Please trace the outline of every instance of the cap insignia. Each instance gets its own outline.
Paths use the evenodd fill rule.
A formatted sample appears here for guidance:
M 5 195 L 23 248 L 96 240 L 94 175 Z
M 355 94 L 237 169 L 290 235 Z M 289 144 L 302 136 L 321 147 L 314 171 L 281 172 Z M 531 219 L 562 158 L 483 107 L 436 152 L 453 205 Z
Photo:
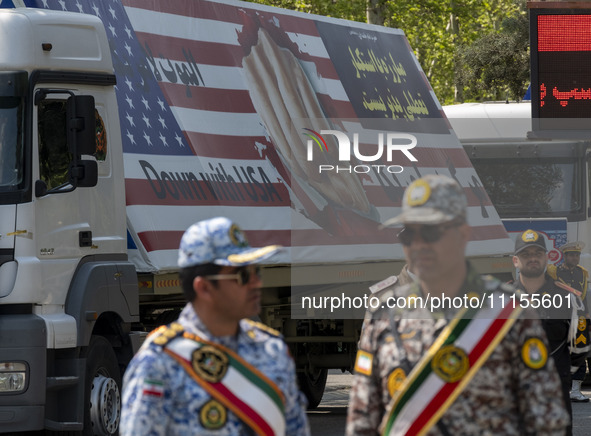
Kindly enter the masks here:
M 524 232 L 522 235 L 522 240 L 527 243 L 528 242 L 535 242 L 537 241 L 539 237 L 538 233 L 532 230 L 531 230 Z
M 425 204 L 430 197 L 431 193 L 431 188 L 426 180 L 422 179 L 418 179 L 409 186 L 407 190 L 406 196 L 407 204 L 410 206 L 419 206 Z

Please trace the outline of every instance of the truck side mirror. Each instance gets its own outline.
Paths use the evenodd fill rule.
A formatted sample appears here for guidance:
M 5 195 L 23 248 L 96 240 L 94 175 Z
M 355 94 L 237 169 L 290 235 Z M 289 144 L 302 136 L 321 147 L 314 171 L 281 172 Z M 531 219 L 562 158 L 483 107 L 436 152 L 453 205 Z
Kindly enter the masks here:
M 70 176 L 70 182 L 72 186 L 81 187 L 95 187 L 98 181 L 98 165 L 96 161 L 92 160 L 80 160 L 73 162 L 69 172 Z
M 89 95 L 74 95 L 68 98 L 66 111 L 67 125 L 67 139 L 70 152 L 78 159 L 82 154 L 93 155 L 96 150 L 96 133 L 95 106 L 94 97 Z

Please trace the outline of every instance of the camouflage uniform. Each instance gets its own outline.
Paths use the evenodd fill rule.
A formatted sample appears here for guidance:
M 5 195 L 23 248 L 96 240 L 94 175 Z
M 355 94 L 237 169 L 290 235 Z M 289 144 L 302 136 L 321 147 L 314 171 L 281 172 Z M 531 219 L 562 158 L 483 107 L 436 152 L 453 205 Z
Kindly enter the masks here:
M 163 345 L 157 345 L 153 340 L 159 335 L 154 333 L 131 362 L 125 374 L 120 429 L 120 436 L 136 436 L 157 435 L 165 436 L 182 435 L 251 435 L 252 431 L 232 412 L 224 408 L 226 415 L 221 422 L 218 414 L 208 418 L 206 412 L 212 398 L 201 386 L 194 381 L 175 359 L 163 352 Z M 177 322 L 187 331 L 236 351 L 243 359 L 257 368 L 276 384 L 285 397 L 286 435 L 310 435 L 305 413 L 306 403 L 305 397 L 298 390 L 295 378 L 294 362 L 290 356 L 286 345 L 276 332 L 260 324 L 245 320 L 240 321 L 240 333 L 231 337 L 212 337 L 197 316 L 189 303 L 181 314 Z M 222 427 L 215 429 L 206 427 L 213 425 Z
M 293 359 L 279 333 L 263 325 L 249 320 L 260 308 L 256 298 L 262 282 L 256 269 L 252 265 L 267 259 L 280 250 L 279 245 L 252 249 L 240 228 L 226 217 L 218 217 L 194 223 L 182 236 L 179 251 L 180 281 L 187 303 L 177 322 L 153 332 L 131 361 L 124 376 L 120 436 L 136 436 L 215 435 L 224 436 L 253 435 L 255 430 L 282 433 L 284 423 L 286 435 L 309 436 L 305 397 L 298 390 Z
M 486 435 L 563 434 L 570 420 L 562 398 L 555 394 L 560 391 L 560 383 L 553 360 L 549 358 L 545 366 L 536 370 L 527 366 L 522 357 L 522 349 L 526 340 L 537 337 L 547 345 L 545 333 L 535 315 L 526 311 L 515 323 L 456 400 L 442 416 L 439 424 L 431 428 L 427 435 L 442 435 L 441 425 L 449 434 Z M 366 315 L 365 326 L 358 348 L 373 355 L 371 374 L 367 375 L 356 373 L 352 387 L 347 422 L 346 434 L 350 436 L 377 435 L 380 431 L 380 425 L 389 412 L 389 405 L 396 388 L 395 371 L 402 369 L 407 376 L 413 366 L 418 362 L 453 316 L 453 311 L 434 313 L 420 309 L 408 309 L 401 311 L 379 309 Z M 496 289 L 505 292 L 513 292 L 504 285 L 492 278 L 481 278 L 469 267 L 467 277 L 458 296 L 471 292 Z M 418 283 L 402 287 L 393 286 L 380 292 L 382 301 L 391 296 L 422 295 Z

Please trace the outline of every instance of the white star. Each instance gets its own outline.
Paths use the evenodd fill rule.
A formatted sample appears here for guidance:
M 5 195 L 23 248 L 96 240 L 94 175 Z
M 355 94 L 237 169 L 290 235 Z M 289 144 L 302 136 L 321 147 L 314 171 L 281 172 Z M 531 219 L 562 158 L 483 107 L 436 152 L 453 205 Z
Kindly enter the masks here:
M 113 19 L 117 19 L 116 15 L 116 11 L 110 6 L 109 7 L 109 11 L 111 14 L 113 18 Z
M 115 37 L 117 36 L 115 31 L 115 27 L 111 24 L 109 24 L 109 27 L 108 25 L 110 31 L 112 32 L 112 36 Z
M 166 111 L 165 103 L 158 97 L 158 101 L 157 102 L 160 106 L 162 111 Z
M 175 138 L 177 141 L 180 147 L 184 147 L 184 143 L 183 142 L 182 137 L 181 137 L 177 134 L 175 134 Z
M 126 100 L 129 105 L 131 109 L 134 109 L 134 107 L 132 99 L 130 98 L 126 95 Z
M 128 53 L 129 56 L 133 56 L 131 47 L 127 44 L 127 40 L 124 45 L 124 47 Z
M 147 128 L 151 128 L 150 120 L 145 114 L 141 114 L 144 116 L 142 118 L 145 123 Z
M 92 8 L 94 11 L 96 16 L 99 17 L 100 17 L 100 12 L 98 7 L 97 6 L 93 4 Z
M 65 5 L 65 1 L 61 0 L 58 1 L 58 2 L 61 6 L 63 11 L 66 11 L 67 9 Z
M 166 137 L 163 136 L 161 132 L 159 138 L 161 140 L 164 146 L 168 147 L 168 146 L 167 142 Z
M 125 83 L 126 83 L 130 91 L 133 91 L 133 85 L 131 81 L 130 81 L 128 77 L 126 77 Z
M 76 5 L 80 13 L 83 13 L 84 12 L 83 9 L 82 5 L 80 4 L 78 0 L 77 0 Z
M 130 133 L 128 129 L 126 135 L 129 139 L 132 144 L 135 144 L 135 140 L 134 139 L 133 134 Z
M 158 116 L 158 121 L 161 123 L 162 127 L 163 128 L 167 128 L 165 121 L 159 114 Z
M 150 110 L 149 104 L 148 99 L 147 101 L 143 95 L 142 97 L 142 102 L 147 110 Z
M 134 120 L 133 122 L 133 117 L 127 113 L 126 112 L 126 117 L 128 121 L 132 127 L 135 127 Z
M 149 136 L 144 132 L 144 135 L 143 136 L 146 141 L 148 144 L 148 145 L 152 146 L 152 144 Z
M 44 8 L 48 8 L 48 0 L 42 0 L 43 2 L 43 6 Z
M 125 25 L 124 30 L 130 39 L 132 38 L 131 29 L 128 28 L 127 25 Z

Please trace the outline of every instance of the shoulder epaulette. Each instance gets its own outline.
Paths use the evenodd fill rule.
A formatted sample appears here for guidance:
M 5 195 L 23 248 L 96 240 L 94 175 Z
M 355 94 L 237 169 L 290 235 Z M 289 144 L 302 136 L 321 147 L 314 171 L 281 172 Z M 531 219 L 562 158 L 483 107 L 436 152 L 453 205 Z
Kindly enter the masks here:
M 170 324 L 165 326 L 162 326 L 155 330 L 150 336 L 154 336 L 152 340 L 151 338 L 151 342 L 155 344 L 163 347 L 167 345 L 171 340 L 179 336 L 183 335 L 184 329 L 182 325 L 176 322 Z
M 374 294 L 396 284 L 398 281 L 398 277 L 396 276 L 391 276 L 369 287 L 370 293 Z
M 482 275 L 481 279 L 484 285 L 485 291 L 493 291 L 498 289 L 502 283 L 500 280 L 495 277 L 491 275 Z
M 555 265 L 551 264 L 547 266 L 547 273 L 553 280 L 557 280 L 558 279 L 557 272 L 557 268 Z
M 261 330 L 267 333 L 272 336 L 279 337 L 282 335 L 279 331 L 272 328 L 260 322 L 254 321 L 250 319 L 246 319 L 247 323 L 253 327 L 259 330 Z
M 588 270 L 580 265 L 577 266 L 582 270 L 585 277 L 587 278 L 589 275 L 589 274 Z

